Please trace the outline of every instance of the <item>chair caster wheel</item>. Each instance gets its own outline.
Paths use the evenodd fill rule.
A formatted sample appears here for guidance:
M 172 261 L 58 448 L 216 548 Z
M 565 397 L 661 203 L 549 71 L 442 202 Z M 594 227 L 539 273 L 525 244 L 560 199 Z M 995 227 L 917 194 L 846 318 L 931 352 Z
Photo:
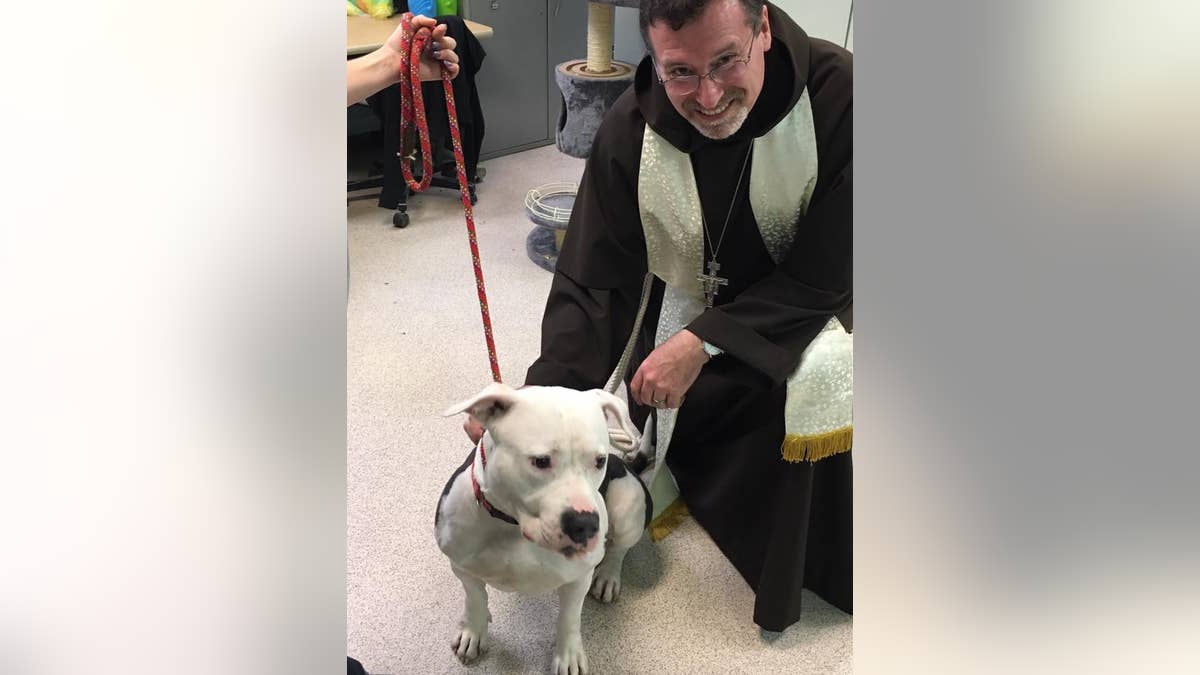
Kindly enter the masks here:
M 398 211 L 393 214 L 393 223 L 396 228 L 404 228 L 408 226 L 410 221 L 409 215 L 405 212 L 400 212 Z

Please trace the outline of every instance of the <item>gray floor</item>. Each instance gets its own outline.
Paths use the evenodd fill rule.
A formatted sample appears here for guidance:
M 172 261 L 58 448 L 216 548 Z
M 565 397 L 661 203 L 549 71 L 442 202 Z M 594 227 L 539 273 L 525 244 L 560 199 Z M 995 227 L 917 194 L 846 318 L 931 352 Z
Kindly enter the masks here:
M 456 192 L 435 189 L 412 200 L 412 224 L 403 230 L 391 226 L 391 212 L 377 208 L 373 199 L 348 204 L 351 285 L 347 314 L 348 342 L 347 650 L 374 675 L 408 673 L 540 673 L 550 669 L 556 602 L 552 595 L 527 597 L 490 590 L 492 648 L 485 658 L 469 669 L 460 665 L 449 648 L 451 633 L 462 614 L 463 590 L 433 541 L 434 507 L 447 478 L 470 450 L 459 418 L 441 418 L 441 410 L 479 390 L 491 381 L 464 221 Z M 584 639 L 594 673 L 851 673 L 852 623 L 849 617 L 808 593 L 803 621 L 781 634 L 763 634 L 751 621 L 753 594 L 696 523 L 690 520 L 657 545 L 644 538 L 627 557 L 623 595 L 609 607 L 589 599 L 583 613 Z M 532 226 L 524 214 L 523 198 L 528 189 L 552 181 L 578 181 L 583 164 L 550 146 L 485 162 L 488 173 L 475 210 L 478 239 L 501 370 L 505 381 L 518 385 L 539 349 L 538 325 L 552 276 L 527 259 L 524 240 Z

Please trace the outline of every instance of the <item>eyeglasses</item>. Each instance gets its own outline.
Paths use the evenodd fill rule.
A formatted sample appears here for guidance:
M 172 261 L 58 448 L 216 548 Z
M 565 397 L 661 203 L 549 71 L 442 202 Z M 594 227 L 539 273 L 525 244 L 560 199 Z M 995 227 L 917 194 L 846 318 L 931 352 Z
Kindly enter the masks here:
M 703 75 L 692 74 L 688 75 L 682 75 L 666 78 L 658 77 L 659 82 L 663 85 L 666 90 L 676 95 L 685 95 L 693 93 L 699 88 L 702 76 L 708 78 L 719 84 L 728 84 L 736 80 L 743 75 L 752 56 L 751 50 L 748 48 L 746 55 L 740 59 L 729 55 L 726 60 L 719 64 Z M 757 29 L 751 38 L 750 45 L 751 49 L 758 33 Z

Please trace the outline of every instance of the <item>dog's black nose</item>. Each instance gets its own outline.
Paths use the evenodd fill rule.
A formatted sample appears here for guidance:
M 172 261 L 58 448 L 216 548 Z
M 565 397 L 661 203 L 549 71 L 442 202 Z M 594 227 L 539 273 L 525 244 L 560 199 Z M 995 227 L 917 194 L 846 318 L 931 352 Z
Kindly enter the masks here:
M 562 529 L 567 536 L 575 543 L 583 545 L 599 530 L 599 515 L 595 512 L 582 512 L 572 509 L 564 512 L 561 519 Z

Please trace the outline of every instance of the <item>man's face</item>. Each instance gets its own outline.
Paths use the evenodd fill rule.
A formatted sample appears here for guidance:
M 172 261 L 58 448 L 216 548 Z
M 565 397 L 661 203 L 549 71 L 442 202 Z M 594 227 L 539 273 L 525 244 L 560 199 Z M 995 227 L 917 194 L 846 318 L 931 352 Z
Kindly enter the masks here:
M 664 81 L 680 76 L 699 75 L 698 88 L 687 93 L 685 81 L 665 84 L 666 93 L 674 108 L 704 136 L 714 139 L 727 138 L 736 132 L 744 122 L 762 90 L 765 70 L 763 53 L 770 48 L 771 35 L 765 5 L 762 11 L 759 30 L 756 34 L 748 25 L 746 13 L 739 0 L 713 0 L 698 17 L 675 32 L 662 20 L 649 25 L 648 34 L 659 78 Z M 725 66 L 709 77 L 704 76 L 720 66 Z M 745 64 L 737 63 L 748 58 Z

